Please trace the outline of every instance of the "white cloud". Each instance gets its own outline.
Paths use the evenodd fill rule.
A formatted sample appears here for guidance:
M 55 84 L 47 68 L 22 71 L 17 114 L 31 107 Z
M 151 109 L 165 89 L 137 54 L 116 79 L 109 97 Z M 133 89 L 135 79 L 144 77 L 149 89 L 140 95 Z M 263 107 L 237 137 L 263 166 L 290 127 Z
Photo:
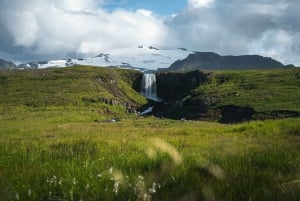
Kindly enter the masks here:
M 23 11 L 19 12 L 17 11 L 10 15 L 12 22 L 15 22 L 13 26 L 8 26 L 8 28 L 11 32 L 15 39 L 15 45 L 20 46 L 30 46 L 34 44 L 38 33 L 39 28 L 38 26 L 36 17 L 31 12 L 25 11 Z
M 12 60 L 27 60 L 39 58 L 60 58 L 74 56 L 80 56 L 97 54 L 101 52 L 108 53 L 135 47 L 141 44 L 169 48 L 185 47 L 191 50 L 200 51 L 212 51 L 222 54 L 260 54 L 273 57 L 285 63 L 294 63 L 300 66 L 300 26 L 299 22 L 300 16 L 300 3 L 296 0 L 187 0 L 187 7 L 180 12 L 170 16 L 160 16 L 151 11 L 142 9 L 135 11 L 131 11 L 118 9 L 111 12 L 106 11 L 100 7 L 106 0 L 28 0 L 24 1 L 14 0 L 0 0 L 0 41 L 0 54 Z
M 148 10 L 143 9 L 139 9 L 138 11 L 137 9 L 137 13 L 141 15 L 143 15 L 147 17 L 151 17 L 153 14 L 153 12 Z
M 290 1 L 286 0 L 255 0 L 251 1 L 245 0 L 202 0 L 189 0 L 189 7 L 172 18 L 169 18 L 166 22 L 175 32 L 181 43 L 181 45 L 193 50 L 200 51 L 212 51 L 223 54 L 232 54 L 236 55 L 243 54 L 260 54 L 266 56 L 271 56 L 285 63 L 294 63 L 300 66 L 300 59 L 298 56 L 300 53 L 300 25 L 299 23 L 300 15 L 299 11 L 300 7 L 300 3 L 294 0 Z
M 207 7 L 211 6 L 211 4 L 215 1 L 213 0 L 188 0 L 188 6 L 193 9 L 195 9 L 203 7 Z
M 133 46 L 135 47 L 140 44 L 148 44 L 159 45 L 163 44 L 168 36 L 168 28 L 163 23 L 163 21 L 159 20 L 150 14 L 150 12 L 138 10 L 137 12 L 128 12 L 124 10 L 117 10 L 110 14 L 104 14 L 103 19 L 98 16 L 93 16 L 89 21 L 90 25 L 89 30 L 87 34 L 88 37 L 83 38 L 79 46 L 78 52 L 87 53 L 93 53 L 103 51 L 111 51 L 112 49 L 123 48 Z
M 97 6 L 97 2 L 96 0 L 52 0 L 48 3 L 51 3 L 59 8 L 61 8 L 65 10 L 78 11 L 93 8 Z M 100 3 L 103 1 L 98 1 Z
M 14 44 L 19 47 L 26 47 L 31 54 L 41 55 L 48 57 L 64 57 L 74 54 L 80 55 L 89 54 L 96 54 L 118 48 L 123 48 L 133 46 L 135 47 L 140 44 L 162 45 L 168 36 L 169 29 L 163 22 L 163 20 L 156 16 L 151 11 L 143 10 L 139 10 L 131 12 L 124 10 L 116 10 L 110 13 L 103 10 L 96 6 L 100 2 L 95 0 L 48 0 L 42 1 L 32 0 L 26 1 L 10 0 L 4 0 L 0 3 L 0 7 L 7 8 L 0 14 L 0 18 L 4 27 L 13 38 Z M 7 16 L 13 16 L 8 19 Z
M 296 63 L 300 61 L 295 57 L 288 57 L 285 55 L 292 55 L 296 53 L 294 52 L 293 51 L 293 47 L 294 41 L 299 41 L 300 37 L 299 38 L 300 34 L 295 34 L 291 32 L 289 32 L 285 30 L 279 30 L 273 29 L 275 30 L 268 30 L 262 34 L 262 36 L 257 40 L 256 40 L 249 44 L 249 50 L 253 52 L 254 53 L 256 53 L 270 57 L 279 59 L 281 61 L 287 64 L 290 63 Z

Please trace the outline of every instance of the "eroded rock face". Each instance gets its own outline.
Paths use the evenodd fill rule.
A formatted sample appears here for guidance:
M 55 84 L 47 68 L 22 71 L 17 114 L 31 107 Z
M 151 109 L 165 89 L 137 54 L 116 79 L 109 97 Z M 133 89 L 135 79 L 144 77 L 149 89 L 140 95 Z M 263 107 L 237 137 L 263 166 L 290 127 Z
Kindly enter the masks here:
M 222 123 L 237 123 L 245 121 L 248 121 L 253 119 L 253 115 L 255 114 L 255 110 L 253 108 L 247 107 L 243 107 L 232 105 L 229 105 L 221 107 L 221 118 L 219 121 Z
M 191 91 L 197 88 L 202 84 L 206 82 L 210 79 L 211 73 L 206 72 L 196 70 L 198 71 L 182 72 L 160 72 L 156 73 L 157 94 L 164 102 L 152 104 L 153 107 L 154 105 L 153 114 L 160 117 L 164 117 L 176 119 L 186 118 L 187 119 L 196 119 L 206 113 L 209 108 L 205 101 L 190 102 L 186 102 L 184 99 L 191 93 Z
M 162 98 L 165 102 L 170 103 L 174 103 L 188 94 L 191 90 L 195 89 L 200 85 L 208 81 L 210 75 L 211 74 L 203 71 L 192 71 L 183 73 L 175 72 L 162 72 L 156 73 L 157 91 L 157 93 L 158 97 Z

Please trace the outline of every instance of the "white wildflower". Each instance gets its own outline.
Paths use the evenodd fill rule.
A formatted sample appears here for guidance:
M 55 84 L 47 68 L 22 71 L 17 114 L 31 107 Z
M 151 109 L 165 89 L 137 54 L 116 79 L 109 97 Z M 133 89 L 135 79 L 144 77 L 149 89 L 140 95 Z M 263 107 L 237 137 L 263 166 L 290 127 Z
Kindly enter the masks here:
M 117 195 L 119 190 L 119 183 L 117 180 L 114 184 L 113 192 Z
M 152 193 L 153 194 L 157 192 L 156 190 L 161 187 L 160 186 L 160 185 L 154 182 L 155 183 L 153 183 L 151 188 L 149 188 L 149 193 Z

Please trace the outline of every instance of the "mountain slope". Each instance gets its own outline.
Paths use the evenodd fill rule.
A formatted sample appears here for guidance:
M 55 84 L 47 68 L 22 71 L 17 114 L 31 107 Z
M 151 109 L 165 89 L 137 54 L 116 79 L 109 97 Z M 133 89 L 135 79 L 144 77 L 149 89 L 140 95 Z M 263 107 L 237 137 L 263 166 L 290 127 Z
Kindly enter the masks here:
M 16 69 L 17 68 L 15 64 L 11 62 L 1 59 L 0 60 L 0 70 L 3 69 Z
M 84 66 L 74 66 L 76 67 L 60 68 L 36 69 L 13 71 L 6 70 L 0 71 L 0 89 L 1 93 L 0 100 L 0 113 L 4 116 L 10 110 L 14 112 L 21 110 L 35 110 L 39 111 L 52 110 L 59 111 L 74 110 L 91 111 L 93 118 L 104 118 L 110 116 L 122 116 L 135 113 L 138 108 L 146 103 L 146 99 L 133 89 L 134 81 L 141 76 L 141 72 L 130 70 L 92 67 Z
M 215 53 L 209 52 L 197 52 L 190 55 L 186 58 L 182 60 L 178 60 L 169 67 L 168 70 L 179 70 L 184 71 L 201 69 L 205 70 L 238 69 L 242 70 L 251 69 L 262 69 L 277 68 L 281 68 L 285 66 L 283 64 L 271 58 L 264 57 L 256 55 L 229 56 L 221 56 Z
M 191 52 L 183 48 L 171 49 L 161 49 L 151 46 L 137 46 L 139 47 L 125 48 L 117 50 L 113 50 L 108 53 L 101 53 L 97 55 L 92 57 L 80 58 L 73 58 L 57 60 L 42 61 L 25 63 L 18 66 L 20 68 L 37 68 L 60 67 L 64 67 L 78 65 L 102 66 L 105 67 L 118 67 L 128 69 L 146 70 L 147 69 L 167 68 L 175 61 L 179 59 L 183 59 L 187 57 Z

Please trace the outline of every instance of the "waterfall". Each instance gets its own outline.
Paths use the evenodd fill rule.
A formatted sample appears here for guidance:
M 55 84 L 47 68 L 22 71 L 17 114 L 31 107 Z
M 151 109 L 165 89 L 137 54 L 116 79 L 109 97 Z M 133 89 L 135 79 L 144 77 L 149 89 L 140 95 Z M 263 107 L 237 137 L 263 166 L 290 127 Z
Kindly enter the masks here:
M 158 102 L 159 102 L 163 101 L 161 99 L 157 97 L 157 90 L 156 81 L 156 77 L 154 73 L 149 73 L 145 72 L 143 75 L 141 86 L 141 94 L 148 99 Z

